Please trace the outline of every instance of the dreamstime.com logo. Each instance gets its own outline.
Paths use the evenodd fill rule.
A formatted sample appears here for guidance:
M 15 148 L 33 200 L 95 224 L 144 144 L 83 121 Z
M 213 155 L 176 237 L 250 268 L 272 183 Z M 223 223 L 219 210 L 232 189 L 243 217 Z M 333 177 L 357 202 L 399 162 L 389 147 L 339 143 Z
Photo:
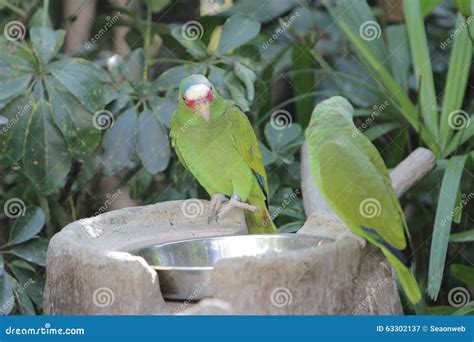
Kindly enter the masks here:
M 272 291 L 270 295 L 270 300 L 272 305 L 278 308 L 280 308 L 291 305 L 291 304 L 293 300 L 293 296 L 291 292 L 288 288 L 284 287 L 277 287 L 272 290 Z
M 98 307 L 104 308 L 113 304 L 115 300 L 114 292 L 109 288 L 107 287 L 100 287 L 93 291 L 93 303 Z
M 380 38 L 381 34 L 381 28 L 379 24 L 375 21 L 366 21 L 360 25 L 359 30 L 359 34 L 362 39 L 368 42 Z
M 181 34 L 184 39 L 188 41 L 194 41 L 199 39 L 202 38 L 204 31 L 202 24 L 201 24 L 197 21 L 192 20 L 192 21 L 185 22 L 181 28 Z
M 22 200 L 18 198 L 11 198 L 6 201 L 4 205 L 4 210 L 5 216 L 12 219 L 17 218 L 24 215 L 26 210 L 26 206 L 23 200 Z
M 288 111 L 284 110 L 277 110 L 271 114 L 270 121 L 271 126 L 275 129 L 278 130 L 282 130 L 291 127 L 292 123 L 292 117 L 291 115 Z
M 181 209 L 182 213 L 186 218 L 193 219 L 198 217 L 202 215 L 204 211 L 204 207 L 202 201 L 197 199 L 189 199 L 182 202 Z
M 4 27 L 4 34 L 5 38 L 11 42 L 13 42 L 24 39 L 26 32 L 26 28 L 24 24 L 22 22 L 18 21 L 9 21 Z
M 448 294 L 448 302 L 452 307 L 459 308 L 466 306 L 470 301 L 470 295 L 469 291 L 465 288 L 461 287 L 455 287 L 450 290 Z
M 89 49 L 94 45 L 95 45 L 97 41 L 115 25 L 120 19 L 122 15 L 123 14 L 119 11 L 112 17 L 108 16 L 104 25 L 91 39 L 84 44 L 85 49 Z
M 44 323 L 44 327 L 34 328 L 17 328 L 10 326 L 5 329 L 5 334 L 8 335 L 85 335 L 85 328 L 53 328 L 50 323 Z
M 374 218 L 380 215 L 382 210 L 380 202 L 376 199 L 374 198 L 367 198 L 362 201 L 361 202 L 359 206 L 359 211 L 362 216 L 369 219 Z

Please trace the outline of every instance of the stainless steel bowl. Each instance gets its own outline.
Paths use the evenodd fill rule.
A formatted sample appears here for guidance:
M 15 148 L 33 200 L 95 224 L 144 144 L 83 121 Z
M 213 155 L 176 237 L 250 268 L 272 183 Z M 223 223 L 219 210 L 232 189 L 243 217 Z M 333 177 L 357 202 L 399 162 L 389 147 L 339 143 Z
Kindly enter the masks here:
M 331 240 L 314 236 L 299 234 L 272 234 L 270 235 L 247 235 L 201 238 L 177 241 L 153 246 L 136 251 L 131 253 L 141 256 L 158 272 L 162 294 L 165 298 L 170 299 L 193 301 L 208 297 L 212 297 L 213 293 L 211 281 L 211 274 L 216 263 L 221 259 L 228 258 L 250 256 L 259 256 L 265 254 L 299 250 L 318 246 Z

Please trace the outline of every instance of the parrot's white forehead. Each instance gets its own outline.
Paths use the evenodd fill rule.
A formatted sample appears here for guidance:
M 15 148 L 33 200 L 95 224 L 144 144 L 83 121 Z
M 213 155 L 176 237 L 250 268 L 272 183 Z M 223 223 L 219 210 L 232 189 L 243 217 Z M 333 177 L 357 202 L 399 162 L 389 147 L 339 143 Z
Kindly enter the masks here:
M 188 90 L 186 91 L 184 95 L 185 95 L 186 99 L 192 101 L 207 97 L 208 93 L 210 89 L 208 85 L 204 84 L 193 84 L 195 85 L 190 86 Z

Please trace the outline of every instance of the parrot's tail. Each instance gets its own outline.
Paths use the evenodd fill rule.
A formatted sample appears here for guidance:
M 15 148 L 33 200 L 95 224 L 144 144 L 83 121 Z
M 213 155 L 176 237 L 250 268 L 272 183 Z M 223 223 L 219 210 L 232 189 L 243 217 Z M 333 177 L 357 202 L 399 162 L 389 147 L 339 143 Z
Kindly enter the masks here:
M 257 212 L 245 211 L 245 217 L 249 233 L 252 234 L 265 234 L 274 233 L 278 230 L 274 223 L 269 212 L 264 199 L 250 197 L 248 203 L 255 206 L 259 208 Z
M 388 249 L 384 247 L 381 247 L 383 252 L 394 267 L 397 274 L 397 277 L 406 295 L 410 301 L 414 304 L 419 303 L 422 298 L 418 283 L 414 275 L 412 268 L 407 265 L 403 263 Z
M 399 265 L 394 265 L 400 283 L 404 291 L 408 298 L 413 304 L 417 304 L 421 299 L 421 294 L 418 283 L 416 279 L 412 270 L 401 264 Z

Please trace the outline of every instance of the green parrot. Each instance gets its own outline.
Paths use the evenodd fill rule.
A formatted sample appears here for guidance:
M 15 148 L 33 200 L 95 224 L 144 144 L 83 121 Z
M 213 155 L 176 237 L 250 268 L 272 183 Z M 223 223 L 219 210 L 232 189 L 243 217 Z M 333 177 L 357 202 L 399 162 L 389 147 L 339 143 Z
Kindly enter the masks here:
M 268 184 L 261 154 L 255 134 L 247 117 L 232 101 L 223 99 L 206 77 L 202 75 L 196 74 L 185 78 L 181 81 L 179 89 L 179 105 L 173 116 L 170 134 L 173 146 L 181 163 L 188 169 L 211 196 L 211 208 L 208 217 L 208 222 L 215 218 L 216 222 L 221 219 L 234 207 L 244 209 L 247 226 L 251 234 L 262 233 L 271 233 L 277 231 L 267 207 Z M 226 203 L 227 197 L 231 197 Z
M 344 97 L 335 96 L 318 104 L 312 114 L 311 120 L 306 132 L 309 154 L 311 173 L 322 195 L 330 207 L 351 230 L 356 235 L 379 247 L 394 267 L 401 285 L 410 301 L 415 304 L 421 301 L 421 293 L 413 273 L 413 252 L 410 243 L 409 234 L 402 209 L 392 185 L 388 170 L 374 145 L 356 128 L 352 121 L 353 107 Z

